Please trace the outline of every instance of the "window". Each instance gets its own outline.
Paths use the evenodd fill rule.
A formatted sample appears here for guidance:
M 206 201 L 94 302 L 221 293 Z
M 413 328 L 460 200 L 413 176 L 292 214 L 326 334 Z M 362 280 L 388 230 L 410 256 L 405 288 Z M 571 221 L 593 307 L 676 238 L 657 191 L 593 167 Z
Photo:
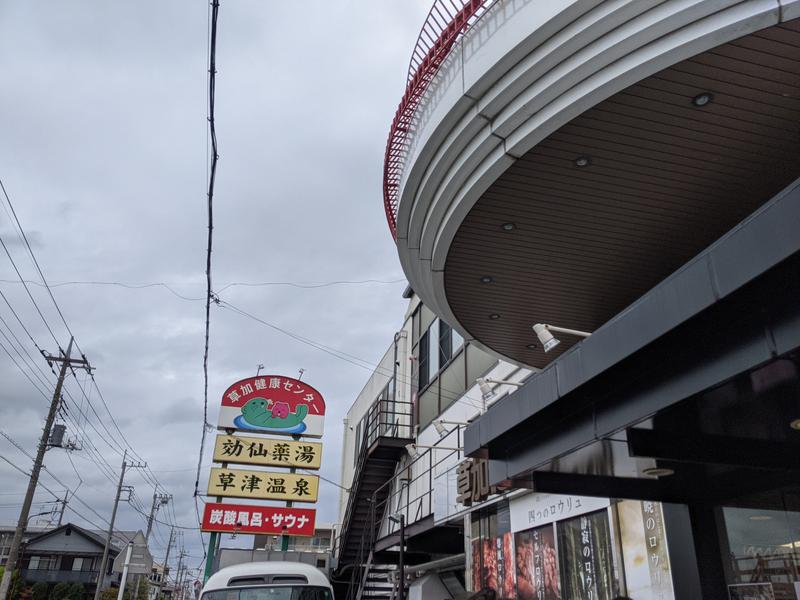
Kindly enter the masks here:
M 439 363 L 442 365 L 446 365 L 451 359 L 453 354 L 452 337 L 452 328 L 445 323 L 440 321 L 439 324 Z
M 418 389 L 422 390 L 424 388 L 430 383 L 429 360 L 429 336 L 427 332 L 421 338 L 418 347 Z
M 73 560 L 72 567 L 72 571 L 79 571 L 83 570 L 83 564 L 85 559 L 81 557 L 75 557 Z
M 333 600 L 330 590 L 322 587 L 303 585 L 277 585 L 275 586 L 232 588 L 209 591 L 203 594 L 202 600 Z
M 356 427 L 355 434 L 355 441 L 353 458 L 353 462 L 354 468 L 357 464 L 358 458 L 360 453 L 362 438 L 364 426 L 364 417 L 358 423 Z
M 32 570 L 52 570 L 56 568 L 57 557 L 53 556 L 31 556 L 28 568 Z
M 416 424 L 423 428 L 428 425 L 449 406 L 463 396 L 468 388 L 474 384 L 475 378 L 485 375 L 497 362 L 494 358 L 473 346 L 465 344 L 464 339 L 446 323 L 435 317 L 431 311 L 420 305 L 413 315 L 413 354 L 416 359 L 414 374 L 417 382 L 416 417 Z

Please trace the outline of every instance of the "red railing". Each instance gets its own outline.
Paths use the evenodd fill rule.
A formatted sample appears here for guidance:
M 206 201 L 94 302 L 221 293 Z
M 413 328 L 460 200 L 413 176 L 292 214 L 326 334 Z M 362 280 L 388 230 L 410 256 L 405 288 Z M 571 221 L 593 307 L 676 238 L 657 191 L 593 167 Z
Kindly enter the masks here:
M 383 190 L 385 211 L 392 236 L 396 239 L 396 216 L 400 181 L 407 156 L 409 136 L 416 110 L 428 86 L 433 79 L 440 66 L 462 34 L 480 17 L 494 0 L 435 0 L 422 28 L 410 60 L 406 89 L 391 125 L 385 154 Z

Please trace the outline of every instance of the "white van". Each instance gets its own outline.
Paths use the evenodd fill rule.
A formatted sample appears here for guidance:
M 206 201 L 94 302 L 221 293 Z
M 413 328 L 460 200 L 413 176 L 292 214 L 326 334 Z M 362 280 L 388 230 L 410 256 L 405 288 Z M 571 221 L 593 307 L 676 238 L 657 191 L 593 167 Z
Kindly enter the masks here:
M 270 561 L 240 564 L 224 568 L 211 576 L 203 588 L 200 600 L 334 600 L 333 591 L 328 580 L 319 569 L 307 564 L 298 562 Z

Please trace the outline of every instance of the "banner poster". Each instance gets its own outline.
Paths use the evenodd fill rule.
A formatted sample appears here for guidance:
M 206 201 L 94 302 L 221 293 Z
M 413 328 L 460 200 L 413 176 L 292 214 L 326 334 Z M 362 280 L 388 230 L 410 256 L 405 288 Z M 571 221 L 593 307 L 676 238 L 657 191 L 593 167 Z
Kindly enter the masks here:
M 481 558 L 482 540 L 479 538 L 473 538 L 471 541 L 471 545 L 472 585 L 471 590 L 476 592 L 481 590 L 483 588 L 482 581 L 483 577 L 482 575 Z
M 632 597 L 652 598 L 654 600 L 674 600 L 674 596 L 662 508 L 659 502 L 624 500 L 616 504 L 622 544 L 622 550 L 627 592 Z
M 614 570 L 610 530 L 607 510 L 601 510 L 557 523 L 558 555 L 558 563 L 560 567 L 562 597 L 572 600 L 611 600 L 613 587 L 612 574 Z
M 514 577 L 515 573 L 513 549 L 513 534 L 509 531 L 495 539 L 498 570 L 498 597 L 510 599 L 515 598 L 515 582 Z
M 554 528 L 552 524 L 515 533 L 517 596 L 518 600 L 561 600 Z

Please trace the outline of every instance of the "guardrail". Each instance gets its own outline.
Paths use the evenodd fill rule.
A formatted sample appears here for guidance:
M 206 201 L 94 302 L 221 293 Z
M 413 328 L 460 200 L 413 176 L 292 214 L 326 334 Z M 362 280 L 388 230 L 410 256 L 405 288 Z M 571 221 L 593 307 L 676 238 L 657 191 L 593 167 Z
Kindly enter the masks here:
M 409 64 L 406 89 L 391 125 L 385 153 L 383 190 L 384 204 L 387 220 L 392 235 L 396 240 L 396 218 L 400 180 L 404 169 L 408 150 L 408 141 L 416 110 L 426 90 L 442 63 L 465 31 L 481 17 L 494 0 L 435 0 L 418 36 Z
M 384 518 L 388 528 L 384 537 L 394 533 L 400 528 L 396 522 L 385 518 L 389 514 L 401 513 L 405 516 L 406 526 L 411 525 L 429 516 L 434 514 L 435 485 L 434 481 L 439 467 L 444 466 L 448 469 L 456 466 L 463 456 L 463 452 L 452 448 L 462 448 L 463 434 L 463 426 L 457 425 L 437 441 L 433 448 L 425 449 L 396 475 L 373 494 L 373 503 L 377 515 Z M 389 490 L 384 501 L 376 501 L 388 486 Z

